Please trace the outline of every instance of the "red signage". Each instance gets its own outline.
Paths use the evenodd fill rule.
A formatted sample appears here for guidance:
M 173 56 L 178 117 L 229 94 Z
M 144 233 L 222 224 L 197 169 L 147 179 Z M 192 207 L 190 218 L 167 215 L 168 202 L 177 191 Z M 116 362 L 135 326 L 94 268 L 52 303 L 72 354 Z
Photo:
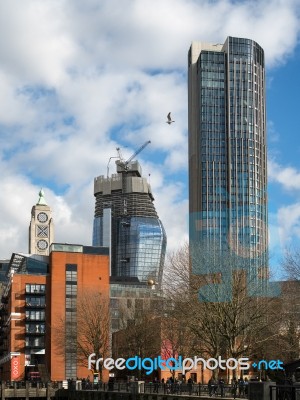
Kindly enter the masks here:
M 18 379 L 20 375 L 20 357 L 16 356 L 13 356 L 12 360 L 11 358 L 11 379 L 14 380 Z

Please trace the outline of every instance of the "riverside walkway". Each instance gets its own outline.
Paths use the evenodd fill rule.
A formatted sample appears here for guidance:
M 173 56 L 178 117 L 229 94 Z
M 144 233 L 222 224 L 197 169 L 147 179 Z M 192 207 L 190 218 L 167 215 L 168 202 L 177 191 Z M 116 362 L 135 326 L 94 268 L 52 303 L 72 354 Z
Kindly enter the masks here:
M 4 400 L 21 399 L 28 400 L 32 398 L 38 399 L 79 400 L 197 400 L 200 396 L 202 400 L 220 399 L 231 400 L 242 400 L 246 399 L 253 400 L 300 400 L 300 385 L 277 385 L 273 382 L 257 382 L 250 384 L 248 390 L 237 391 L 235 394 L 230 385 L 226 385 L 222 388 L 217 388 L 209 389 L 207 385 L 195 384 L 191 385 L 187 384 L 174 385 L 138 382 L 124 383 L 88 384 L 84 383 L 84 387 L 82 387 L 82 381 L 60 382 L 50 382 L 46 383 L 38 382 L 25 382 L 3 382 L 0 386 L 0 400 Z
M 24 382 L 14 381 L 16 382 L 2 382 L 0 388 L 0 396 L 1 400 L 17 398 L 21 398 L 27 400 L 31 398 L 42 398 L 49 399 L 54 398 L 56 393 L 60 388 L 56 385 L 49 383 L 45 384 L 40 382 L 36 382 L 32 383 L 28 381 Z
M 81 381 L 61 382 L 51 382 L 47 383 L 22 381 L 18 382 L 3 382 L 1 385 L 0 400 L 18 398 L 27 400 L 31 398 L 40 398 L 51 399 L 55 398 L 66 399 L 109 399 L 114 400 L 121 399 L 125 400 L 134 398 L 141 397 L 145 400 L 150 399 L 153 397 L 158 398 L 174 396 L 187 397 L 189 398 L 194 397 L 210 398 L 210 394 L 207 385 L 195 384 L 174 384 L 170 385 L 166 384 L 158 384 L 140 382 L 122 383 L 87 384 Z M 232 398 L 231 386 L 224 386 L 222 393 L 216 389 L 211 393 L 214 397 L 218 396 L 221 397 Z M 239 397 L 246 397 L 244 394 Z

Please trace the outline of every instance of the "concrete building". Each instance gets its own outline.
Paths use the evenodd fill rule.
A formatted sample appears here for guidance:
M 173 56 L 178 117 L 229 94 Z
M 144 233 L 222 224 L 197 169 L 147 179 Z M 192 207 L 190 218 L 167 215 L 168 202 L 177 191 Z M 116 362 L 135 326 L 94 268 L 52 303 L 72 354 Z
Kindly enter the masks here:
M 153 203 L 154 199 L 147 179 L 142 176 L 142 171 L 138 161 L 132 161 L 125 166 L 121 161 L 117 161 L 117 173 L 110 177 L 98 176 L 94 182 L 94 194 L 96 201 L 93 234 L 93 246 L 109 246 L 111 256 L 111 280 L 124 281 L 128 280 L 143 283 L 147 283 L 150 278 L 161 284 L 161 279 L 166 247 L 166 235 L 162 224 L 158 216 Z
M 162 291 L 155 287 L 144 283 L 136 283 L 127 281 L 127 282 L 110 283 L 110 301 L 111 323 L 111 328 L 113 332 L 126 328 L 128 321 L 138 319 L 140 314 L 147 314 L 154 311 L 161 313 L 164 300 Z
M 228 293 L 233 268 L 246 270 L 251 295 L 266 295 L 269 289 L 268 282 L 267 159 L 266 126 L 265 68 L 263 49 L 254 41 L 242 38 L 228 37 L 224 44 L 216 44 L 193 42 L 188 55 L 189 159 L 189 188 L 190 242 L 193 259 L 193 272 L 200 275 L 215 273 L 221 273 L 223 277 L 220 287 L 223 293 Z M 198 254 L 206 254 L 200 260 Z M 210 261 L 206 260 L 209 253 Z

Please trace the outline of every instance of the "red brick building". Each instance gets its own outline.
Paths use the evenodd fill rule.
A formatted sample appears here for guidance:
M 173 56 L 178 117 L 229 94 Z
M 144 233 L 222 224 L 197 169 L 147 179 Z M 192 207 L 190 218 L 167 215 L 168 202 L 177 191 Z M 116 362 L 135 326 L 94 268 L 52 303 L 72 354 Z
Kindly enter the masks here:
M 50 268 L 47 283 L 47 296 L 50 300 L 50 305 L 47 309 L 47 321 L 50 331 L 46 338 L 46 350 L 47 354 L 46 361 L 46 366 L 50 373 L 52 380 L 61 380 L 63 377 L 76 379 L 76 377 L 85 378 L 92 372 L 82 365 L 75 362 L 76 356 L 74 349 L 75 344 L 69 338 L 65 338 L 65 350 L 63 355 L 59 349 L 58 342 L 61 338 L 59 333 L 56 332 L 56 328 L 61 322 L 65 322 L 66 326 L 66 335 L 70 335 L 71 338 L 78 335 L 76 324 L 77 304 L 80 299 L 81 294 L 86 295 L 88 291 L 92 296 L 97 293 L 101 293 L 104 303 L 108 304 L 109 300 L 109 257 L 107 248 L 54 244 L 51 246 L 50 261 Z M 90 323 L 87 316 L 86 324 Z M 97 310 L 90 310 L 87 311 L 97 312 Z
M 27 379 L 35 375 L 44 380 L 64 380 L 78 377 L 83 378 L 91 374 L 82 359 L 79 360 L 75 337 L 78 330 L 78 316 L 77 312 L 81 297 L 85 293 L 99 293 L 104 304 L 108 304 L 109 298 L 109 256 L 107 248 L 53 243 L 50 247 L 50 256 L 13 254 L 11 258 L 8 281 L 6 288 L 2 296 L 2 306 L 0 313 L 0 380 L 22 380 Z

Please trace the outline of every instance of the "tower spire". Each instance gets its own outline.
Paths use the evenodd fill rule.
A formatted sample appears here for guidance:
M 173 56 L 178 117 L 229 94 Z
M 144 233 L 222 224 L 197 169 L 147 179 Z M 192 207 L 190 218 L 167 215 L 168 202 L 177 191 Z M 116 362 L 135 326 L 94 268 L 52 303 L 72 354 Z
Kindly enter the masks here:
M 54 240 L 54 229 L 53 222 L 51 214 L 51 208 L 48 206 L 44 196 L 44 192 L 41 187 L 39 194 L 39 198 L 36 204 L 32 207 L 31 214 L 31 220 L 29 228 L 29 254 L 36 254 L 45 256 L 49 256 L 49 248 L 51 244 Z
M 47 205 L 47 203 L 44 196 L 44 192 L 42 188 L 41 188 L 39 192 L 39 199 L 37 203 L 37 205 Z

